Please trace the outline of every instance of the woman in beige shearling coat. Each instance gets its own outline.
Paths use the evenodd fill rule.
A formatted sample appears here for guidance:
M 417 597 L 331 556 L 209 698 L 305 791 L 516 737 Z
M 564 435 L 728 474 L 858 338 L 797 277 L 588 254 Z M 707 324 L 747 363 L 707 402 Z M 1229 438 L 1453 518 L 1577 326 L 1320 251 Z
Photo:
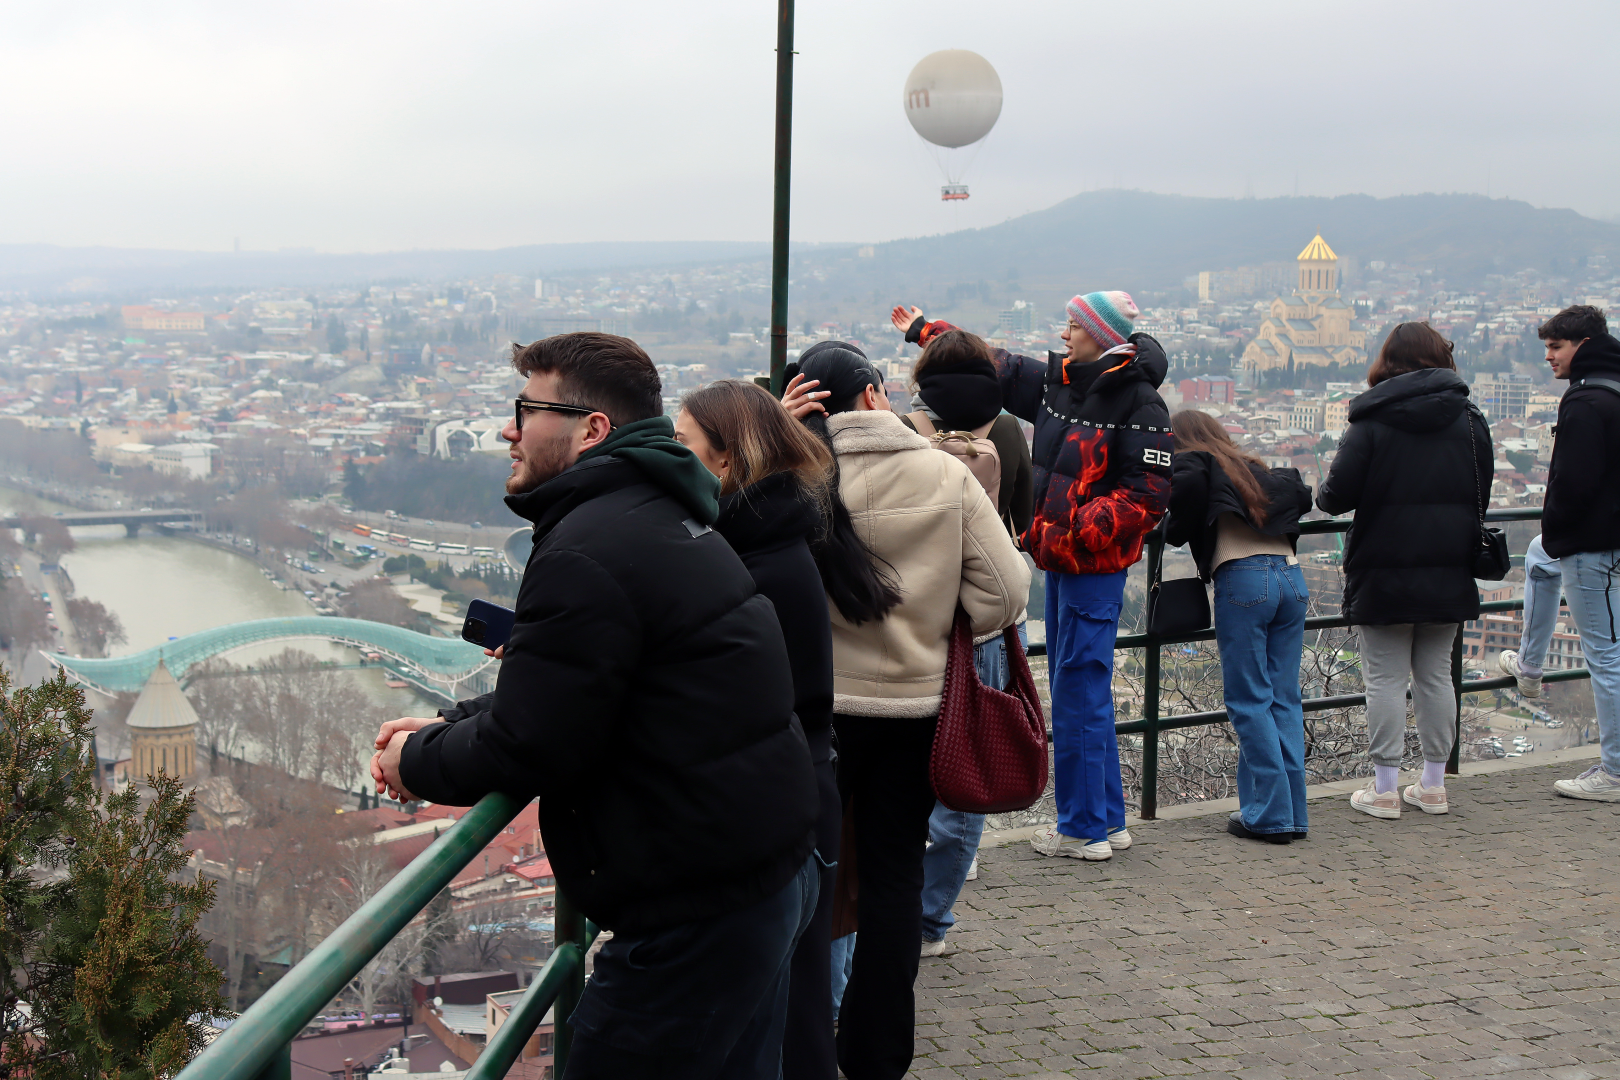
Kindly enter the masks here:
M 900 600 L 879 618 L 851 619 L 832 596 L 835 708 L 840 788 L 853 812 L 859 927 L 852 970 L 839 1013 L 838 1063 L 850 1080 L 900 1080 L 910 1067 L 914 1034 L 913 984 L 918 970 L 922 922 L 923 857 L 934 800 L 928 767 L 943 685 L 948 641 L 958 602 L 967 613 L 978 639 L 1015 624 L 1025 611 L 1030 573 L 981 485 L 958 459 L 937 450 L 890 411 L 881 377 L 857 347 L 830 341 L 806 350 L 784 403 L 830 443 L 837 461 L 839 497 L 878 574 L 898 589 Z

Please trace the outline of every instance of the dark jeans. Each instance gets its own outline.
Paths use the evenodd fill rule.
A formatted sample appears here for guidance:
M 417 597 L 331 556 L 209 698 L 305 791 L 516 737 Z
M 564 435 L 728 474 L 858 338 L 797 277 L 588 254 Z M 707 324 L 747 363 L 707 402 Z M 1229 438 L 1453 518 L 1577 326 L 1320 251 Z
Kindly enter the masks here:
M 859 924 L 852 970 L 839 1014 L 838 1063 L 849 1080 L 898 1080 L 907 1073 L 913 1056 L 915 1019 L 914 984 L 919 967 L 922 918 L 923 857 L 935 798 L 929 778 L 929 763 L 937 718 L 834 716 L 840 749 L 839 786 L 853 801 Z
M 820 814 L 817 825 L 817 851 L 824 863 L 820 878 L 820 892 L 813 918 L 798 943 L 791 962 L 787 1022 L 783 1046 L 783 1080 L 836 1080 L 837 1068 L 833 1032 L 832 981 L 829 961 L 832 911 L 842 820 L 842 805 L 837 786 L 835 761 L 820 753 L 813 738 L 812 749 L 820 798 Z
M 569 1021 L 575 1032 L 564 1080 L 639 1078 L 670 1080 L 773 1080 L 779 1075 L 790 957 L 816 906 L 821 866 L 813 854 L 790 882 L 776 894 L 741 910 L 643 935 L 617 935 L 600 950 L 579 1005 Z

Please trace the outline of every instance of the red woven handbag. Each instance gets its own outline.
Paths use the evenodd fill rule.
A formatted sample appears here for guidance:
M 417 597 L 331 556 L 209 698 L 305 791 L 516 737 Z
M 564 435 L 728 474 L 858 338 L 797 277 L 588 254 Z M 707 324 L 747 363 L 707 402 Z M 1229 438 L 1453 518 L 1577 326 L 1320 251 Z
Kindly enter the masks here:
M 965 611 L 958 605 L 951 633 L 942 699 L 930 765 L 931 781 L 938 800 L 951 809 L 976 813 L 997 813 L 1026 809 L 1038 801 L 1044 792 L 1048 776 L 1047 734 L 1039 696 L 1015 627 L 1003 631 L 1011 679 L 1008 692 L 982 684 L 975 667 L 971 627 Z

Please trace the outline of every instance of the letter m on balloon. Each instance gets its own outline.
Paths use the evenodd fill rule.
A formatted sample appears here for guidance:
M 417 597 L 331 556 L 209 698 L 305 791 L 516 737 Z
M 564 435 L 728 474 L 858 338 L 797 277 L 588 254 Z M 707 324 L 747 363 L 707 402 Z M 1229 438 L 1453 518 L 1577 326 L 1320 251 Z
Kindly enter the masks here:
M 908 104 L 908 108 L 926 108 L 930 106 L 929 93 L 929 89 L 925 88 L 920 88 L 910 91 Z

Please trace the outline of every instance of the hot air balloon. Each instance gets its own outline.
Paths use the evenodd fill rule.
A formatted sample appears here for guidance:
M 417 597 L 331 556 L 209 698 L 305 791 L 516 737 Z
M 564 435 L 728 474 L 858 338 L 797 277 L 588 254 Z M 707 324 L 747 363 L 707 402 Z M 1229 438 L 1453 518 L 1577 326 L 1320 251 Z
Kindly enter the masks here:
M 947 201 L 968 199 L 968 189 L 962 179 L 984 139 L 996 123 L 1002 106 L 1002 87 L 996 71 L 985 58 L 967 50 L 943 50 L 924 57 L 912 70 L 905 83 L 904 100 L 907 117 L 919 137 L 936 149 L 933 153 L 946 182 L 942 187 L 942 199 Z M 959 152 L 970 145 L 973 149 L 965 154 Z

